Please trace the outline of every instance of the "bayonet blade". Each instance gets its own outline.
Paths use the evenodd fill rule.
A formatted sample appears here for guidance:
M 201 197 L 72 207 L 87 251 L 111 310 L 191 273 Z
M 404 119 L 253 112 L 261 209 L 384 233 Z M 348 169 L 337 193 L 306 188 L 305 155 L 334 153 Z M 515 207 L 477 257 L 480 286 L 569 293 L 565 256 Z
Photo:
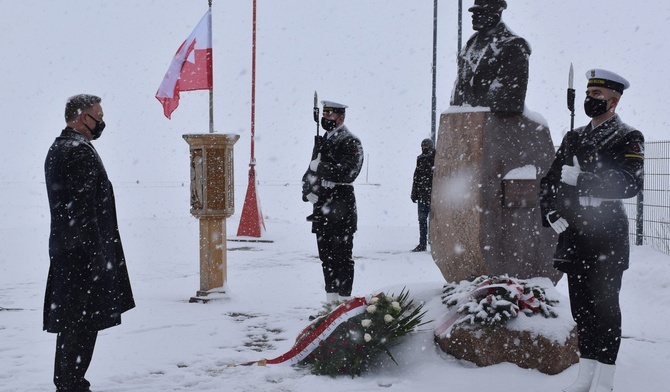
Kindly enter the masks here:
M 314 121 L 317 123 L 317 136 L 319 133 L 319 116 L 318 97 L 317 93 L 315 90 L 314 97 L 313 116 Z
M 573 64 L 571 63 L 570 65 L 568 83 L 568 87 L 569 89 L 573 89 L 573 85 L 574 73 Z

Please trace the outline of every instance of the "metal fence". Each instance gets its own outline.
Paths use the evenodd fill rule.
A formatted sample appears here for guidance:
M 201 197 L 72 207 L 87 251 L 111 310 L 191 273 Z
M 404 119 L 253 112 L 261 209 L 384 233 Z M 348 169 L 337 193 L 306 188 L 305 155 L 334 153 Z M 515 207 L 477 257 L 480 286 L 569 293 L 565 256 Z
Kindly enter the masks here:
M 660 251 L 670 255 L 670 141 L 657 141 L 653 142 L 645 142 L 644 191 L 636 198 L 625 200 L 624 204 L 629 218 L 629 232 L 632 244 L 643 245 L 648 245 Z

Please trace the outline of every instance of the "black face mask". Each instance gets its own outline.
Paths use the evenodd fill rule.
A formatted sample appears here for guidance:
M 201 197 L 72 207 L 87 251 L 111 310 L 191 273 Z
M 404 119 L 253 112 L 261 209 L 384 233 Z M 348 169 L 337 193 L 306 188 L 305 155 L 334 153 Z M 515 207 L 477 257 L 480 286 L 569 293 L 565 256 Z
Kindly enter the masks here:
M 596 99 L 591 97 L 586 96 L 584 103 L 584 109 L 587 116 L 591 118 L 596 117 L 603 114 L 607 112 L 607 100 Z
M 94 128 L 92 129 L 87 126 L 86 126 L 90 133 L 91 133 L 93 140 L 94 140 L 98 139 L 101 135 L 106 125 L 104 121 L 100 120 L 100 122 L 90 115 L 87 115 L 94 120 L 96 124 Z
M 321 119 L 321 125 L 325 131 L 330 131 L 336 128 L 337 124 L 336 120 L 327 119 L 323 117 Z

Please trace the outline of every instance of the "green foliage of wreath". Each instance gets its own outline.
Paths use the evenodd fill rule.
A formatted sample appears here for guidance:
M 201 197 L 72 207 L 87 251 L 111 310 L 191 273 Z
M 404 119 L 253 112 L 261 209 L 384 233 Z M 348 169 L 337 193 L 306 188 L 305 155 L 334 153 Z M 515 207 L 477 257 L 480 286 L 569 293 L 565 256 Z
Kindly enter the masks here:
M 547 318 L 559 317 L 553 308 L 559 302 L 547 299 L 545 290 L 538 286 L 527 286 L 525 281 L 511 278 L 506 275 L 490 277 L 483 275 L 470 282 L 452 283 L 446 284 L 443 289 L 442 302 L 449 307 L 457 306 L 457 312 L 464 315 L 455 323 L 479 324 L 485 326 L 494 326 L 503 324 L 522 313 L 529 317 L 538 313 Z M 535 310 L 523 305 L 522 297 L 528 297 L 532 293 L 535 300 L 534 304 Z M 481 284 L 500 285 L 478 293 L 475 295 L 471 295 Z M 523 287 L 523 292 L 521 293 L 513 289 L 514 285 L 519 285 Z
M 404 290 L 396 297 L 382 293 L 373 296 L 364 313 L 353 317 L 340 324 L 312 353 L 298 364 L 308 368 L 313 374 L 334 376 L 343 375 L 356 376 L 375 364 L 379 355 L 384 352 L 397 364 L 390 351 L 391 347 L 399 343 L 401 339 L 416 330 L 416 328 L 427 323 L 421 321 L 424 315 L 423 304 L 415 305 L 413 300 L 409 300 L 409 292 Z M 310 327 L 315 330 L 326 317 L 318 317 Z M 333 310 L 331 306 L 327 306 L 319 316 L 326 316 Z

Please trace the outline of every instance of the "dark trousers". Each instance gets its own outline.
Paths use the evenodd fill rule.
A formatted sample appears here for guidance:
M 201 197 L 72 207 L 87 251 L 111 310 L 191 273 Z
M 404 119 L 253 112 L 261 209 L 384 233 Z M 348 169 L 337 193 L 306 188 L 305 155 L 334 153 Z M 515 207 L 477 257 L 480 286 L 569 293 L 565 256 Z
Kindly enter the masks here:
M 424 248 L 427 244 L 428 230 L 428 220 L 431 208 L 430 202 L 422 201 L 418 201 L 417 204 L 418 214 L 419 228 L 420 238 L 419 245 L 424 246 Z
M 605 364 L 615 364 L 621 341 L 621 312 L 619 302 L 619 294 L 621 286 L 623 271 L 616 268 L 607 269 L 604 265 L 603 268 L 590 268 L 582 273 L 568 273 L 568 287 L 572 314 L 577 325 L 580 357 L 589 359 L 593 359 Z
M 82 392 L 89 391 L 90 384 L 85 378 L 85 374 L 90 364 L 92 357 L 98 333 L 97 331 L 84 331 L 72 329 L 68 329 L 68 331 L 57 333 L 54 374 L 54 382 L 58 392 Z
M 325 284 L 325 291 L 328 293 L 336 293 L 342 296 L 351 296 L 354 276 L 354 261 L 352 256 L 353 246 L 353 235 L 325 235 L 317 234 L 317 242 L 319 257 L 321 261 Z

